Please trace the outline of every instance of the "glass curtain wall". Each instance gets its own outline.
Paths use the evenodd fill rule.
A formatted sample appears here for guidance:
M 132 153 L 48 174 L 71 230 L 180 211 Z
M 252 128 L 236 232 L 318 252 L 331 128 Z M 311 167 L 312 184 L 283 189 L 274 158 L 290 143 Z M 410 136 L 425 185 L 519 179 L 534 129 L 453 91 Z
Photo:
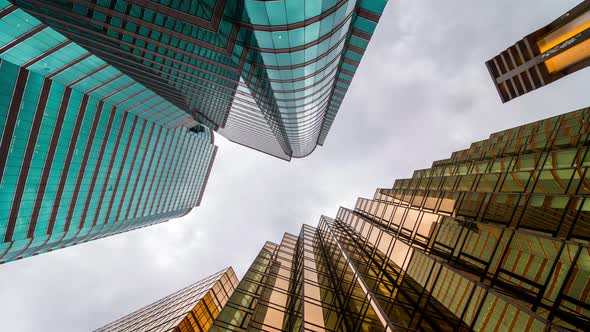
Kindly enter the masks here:
M 127 0 L 76 1 L 62 0 L 1 0 L 0 6 L 16 6 L 35 17 L 31 31 L 21 35 L 23 40 L 31 40 L 30 49 L 39 48 L 31 41 L 43 38 L 50 31 L 56 42 L 46 48 L 61 47 L 60 54 L 73 54 L 65 49 L 78 45 L 101 60 L 91 70 L 101 70 L 107 64 L 139 84 L 135 87 L 158 96 L 150 100 L 150 105 L 165 100 L 159 107 L 171 107 L 174 118 L 166 118 L 172 125 L 190 128 L 198 123 L 218 132 L 233 141 L 286 160 L 292 157 L 305 157 L 324 141 L 388 0 L 324 0 L 304 1 L 210 0 L 188 1 L 157 0 L 151 1 Z M 30 22 L 20 22 L 21 28 Z
M 254 330 L 277 331 L 499 331 L 585 331 L 590 323 L 590 228 L 588 222 L 589 176 L 590 108 L 569 113 L 492 134 L 489 139 L 473 143 L 470 148 L 453 153 L 450 158 L 434 162 L 431 168 L 414 171 L 412 178 L 396 180 L 391 188 L 377 189 L 373 198 L 359 198 L 354 209 L 340 208 L 335 219 L 322 216 L 317 227 L 303 226 L 299 235 L 285 234 L 280 244 L 267 243 L 215 322 L 211 331 L 239 331 Z
M 232 268 L 229 267 L 176 292 L 96 330 L 96 332 L 203 332 L 208 330 L 238 284 L 237 278 Z

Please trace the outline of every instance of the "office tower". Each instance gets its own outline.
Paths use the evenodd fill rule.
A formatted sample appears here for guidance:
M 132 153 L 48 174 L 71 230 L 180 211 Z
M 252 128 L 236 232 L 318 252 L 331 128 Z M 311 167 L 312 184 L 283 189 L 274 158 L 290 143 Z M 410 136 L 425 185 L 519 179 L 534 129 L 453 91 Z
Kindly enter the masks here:
M 584 0 L 583 2 L 551 23 L 530 34 L 487 62 L 485 62 L 503 103 L 509 101 L 531 91 L 542 87 L 590 65 L 590 0 Z
M 415 171 L 412 178 L 395 181 L 391 188 L 377 189 L 372 199 L 359 198 L 354 209 L 340 208 L 335 219 L 322 216 L 317 227 L 303 226 L 298 235 L 285 234 L 280 244 L 266 243 L 209 331 L 470 331 L 547 331 L 586 330 L 590 323 L 590 170 L 590 108 L 573 112 L 492 134 L 488 139 L 474 143 L 467 149 L 453 153 L 451 158 L 434 162 L 431 168 Z
M 160 300 L 134 312 L 96 330 L 95 332 L 163 332 L 167 331 L 182 332 L 200 332 L 207 331 L 237 285 L 238 281 L 233 269 L 229 267 L 172 294 Z
M 185 215 L 195 206 L 199 205 L 216 150 L 213 144 L 213 133 L 168 101 L 6 1 L 0 0 L 0 123 L 1 132 L 0 151 L 0 263 L 33 255 L 158 223 Z
M 231 140 L 286 160 L 309 155 L 317 145 L 323 144 L 387 1 L 381 0 L 254 1 L 250 0 L 231 1 L 223 0 L 181 1 L 158 0 L 150 1 L 127 0 L 85 1 L 59 0 L 10 0 L 13 4 L 23 9 L 74 43 L 79 45 L 176 107 L 188 117 L 220 133 Z M 27 39 L 47 32 L 44 24 L 22 38 Z M 185 127 L 194 126 L 194 121 L 186 120 Z
M 214 1 L 92 1 L 0 0 L 0 62 L 2 139 L 0 145 L 0 263 L 157 223 L 184 215 L 200 202 L 215 154 L 212 129 L 232 140 L 287 160 L 308 155 L 324 140 L 387 0 L 354 0 L 306 2 Z

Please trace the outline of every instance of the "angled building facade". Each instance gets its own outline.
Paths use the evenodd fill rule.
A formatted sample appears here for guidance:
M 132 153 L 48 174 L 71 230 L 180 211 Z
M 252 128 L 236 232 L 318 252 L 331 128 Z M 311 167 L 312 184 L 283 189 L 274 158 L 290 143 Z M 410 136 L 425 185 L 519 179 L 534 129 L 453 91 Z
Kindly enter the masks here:
M 218 132 L 233 141 L 286 160 L 307 156 L 319 145 L 323 144 L 387 1 L 383 0 L 256 1 L 252 0 L 147 1 L 129 0 L 88 1 L 53 0 L 9 0 L 14 5 L 39 19 L 43 23 L 19 37 L 24 41 L 46 33 L 48 27 L 65 37 L 61 42 L 79 45 L 156 95 L 164 99 L 179 112 L 177 118 L 168 120 L 175 125 L 190 128 L 198 123 Z M 51 47 L 69 47 L 55 44 Z
M 200 202 L 216 151 L 211 130 L 200 125 L 177 107 L 128 76 L 64 37 L 8 1 L 0 0 L 0 125 L 1 130 L 0 153 L 0 263 L 33 255 L 162 222 L 185 215 Z
M 217 131 L 231 140 L 286 160 L 307 155 L 323 143 L 387 0 L 353 0 L 308 2 L 276 1 L 142 1 L 0 0 L 0 99 L 1 132 L 0 152 L 0 263 L 157 223 L 184 215 L 200 203 L 215 154 L 212 131 Z
M 238 283 L 237 278 L 231 266 L 172 294 L 119 319 L 94 331 L 97 332 L 203 332 L 208 331 L 219 312 L 227 302 Z
M 528 35 L 490 60 L 486 64 L 502 101 L 506 102 L 549 84 L 590 65 L 590 0 L 584 0 L 578 5 L 549 24 Z
M 590 181 L 590 150 L 590 109 L 584 109 L 492 134 L 488 139 L 473 143 L 469 149 L 456 152 L 448 159 L 434 162 L 431 168 L 415 171 L 412 178 L 397 180 L 391 188 L 378 189 L 372 199 L 359 198 L 354 209 L 341 208 L 335 218 L 322 217 L 317 227 L 304 225 L 298 235 L 285 234 L 280 244 L 266 243 L 209 331 L 566 331 L 585 331 L 590 324 Z

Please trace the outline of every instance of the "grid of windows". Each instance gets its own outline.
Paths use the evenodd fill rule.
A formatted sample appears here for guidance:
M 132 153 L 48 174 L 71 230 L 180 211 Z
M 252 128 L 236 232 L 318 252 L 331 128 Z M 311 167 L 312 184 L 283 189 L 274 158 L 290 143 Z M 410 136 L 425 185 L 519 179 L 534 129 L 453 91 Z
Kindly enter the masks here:
M 0 144 L 0 263 L 25 257 L 158 223 L 185 215 L 195 206 L 199 204 L 215 154 L 212 133 L 207 129 L 189 131 L 185 128 L 167 128 L 158 123 L 140 117 L 117 104 L 86 93 L 74 86 L 64 84 L 0 58 L 0 85 L 4 87 L 0 93 L 0 121 L 2 136 Z
M 196 121 L 166 99 L 150 90 L 130 77 L 73 42 L 67 39 L 60 33 L 42 23 L 34 17 L 12 5 L 6 0 L 0 0 L 0 58 L 22 67 L 30 71 L 47 77 L 80 92 L 109 102 L 126 111 L 145 119 L 159 124 L 167 128 L 174 128 L 180 126 L 192 127 L 197 125 Z
M 448 159 L 434 162 L 431 168 L 415 171 L 412 178 L 397 180 L 391 189 L 378 189 L 372 199 L 359 198 L 354 209 L 341 208 L 335 219 L 322 217 L 316 229 L 305 224 L 298 236 L 286 233 L 280 244 L 267 243 L 216 320 L 211 331 L 242 331 L 253 330 L 276 331 L 534 331 L 585 331 L 590 322 L 590 230 L 587 219 L 588 198 L 587 162 L 590 137 L 590 108 L 577 111 L 492 134 L 489 139 L 473 143 L 469 149 L 456 152 Z
M 105 93 L 109 86 L 124 85 L 127 78 L 137 82 L 129 93 L 139 93 L 131 100 L 144 102 L 131 105 L 147 116 L 164 109 L 172 126 L 194 126 L 197 121 L 236 142 L 287 160 L 306 156 L 323 143 L 388 0 L 244 1 L 210 0 L 204 1 L 155 0 L 151 1 L 127 0 L 58 1 L 50 0 L 9 0 L 36 18 L 20 24 L 19 29 L 29 25 L 29 31 L 18 31 L 19 45 L 9 56 L 20 58 L 25 51 L 32 55 L 50 51 L 56 53 L 32 66 L 41 70 L 54 70 L 55 63 L 71 55 L 70 61 L 81 61 L 76 66 L 83 72 L 93 72 L 94 77 L 113 79 L 112 83 L 97 89 Z M 13 20 L 29 14 L 20 12 L 7 14 Z M 11 10 L 7 0 L 0 0 L 0 8 Z M 75 53 L 88 53 L 88 59 L 78 60 L 84 55 Z
M 227 302 L 237 285 L 238 281 L 233 269 L 230 267 L 212 275 L 134 312 L 96 330 L 96 332 L 163 332 L 167 331 L 176 332 L 206 332 L 209 328 L 221 309 Z

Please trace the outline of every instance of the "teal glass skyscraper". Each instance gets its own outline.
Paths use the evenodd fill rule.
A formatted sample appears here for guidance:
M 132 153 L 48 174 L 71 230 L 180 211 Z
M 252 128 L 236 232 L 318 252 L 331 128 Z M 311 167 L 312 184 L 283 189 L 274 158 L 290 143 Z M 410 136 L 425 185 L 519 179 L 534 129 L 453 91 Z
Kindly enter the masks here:
M 216 151 L 213 141 L 213 130 L 230 140 L 285 160 L 309 155 L 325 139 L 387 1 L 383 0 L 261 1 L 245 0 L 156 0 L 152 1 L 124 0 L 79 1 L 67 0 L 0 0 L 0 123 L 2 127 L 0 146 L 0 263 L 157 223 L 184 215 L 200 202 Z
M 201 126 L 174 105 L 131 78 L 65 38 L 33 17 L 4 0 L 0 0 L 0 114 L 1 135 L 0 148 L 0 263 L 147 226 L 185 215 L 195 206 L 199 205 L 216 150 L 211 130 Z
M 179 123 L 186 127 L 200 123 L 236 142 L 286 160 L 309 155 L 317 145 L 323 144 L 387 1 L 383 0 L 290 0 L 268 1 L 240 0 L 157 0 L 149 1 L 127 0 L 74 1 L 68 0 L 10 0 L 15 4 L 67 38 L 168 101 L 179 110 Z M 27 40 L 46 33 L 47 28 L 38 27 L 22 39 Z

